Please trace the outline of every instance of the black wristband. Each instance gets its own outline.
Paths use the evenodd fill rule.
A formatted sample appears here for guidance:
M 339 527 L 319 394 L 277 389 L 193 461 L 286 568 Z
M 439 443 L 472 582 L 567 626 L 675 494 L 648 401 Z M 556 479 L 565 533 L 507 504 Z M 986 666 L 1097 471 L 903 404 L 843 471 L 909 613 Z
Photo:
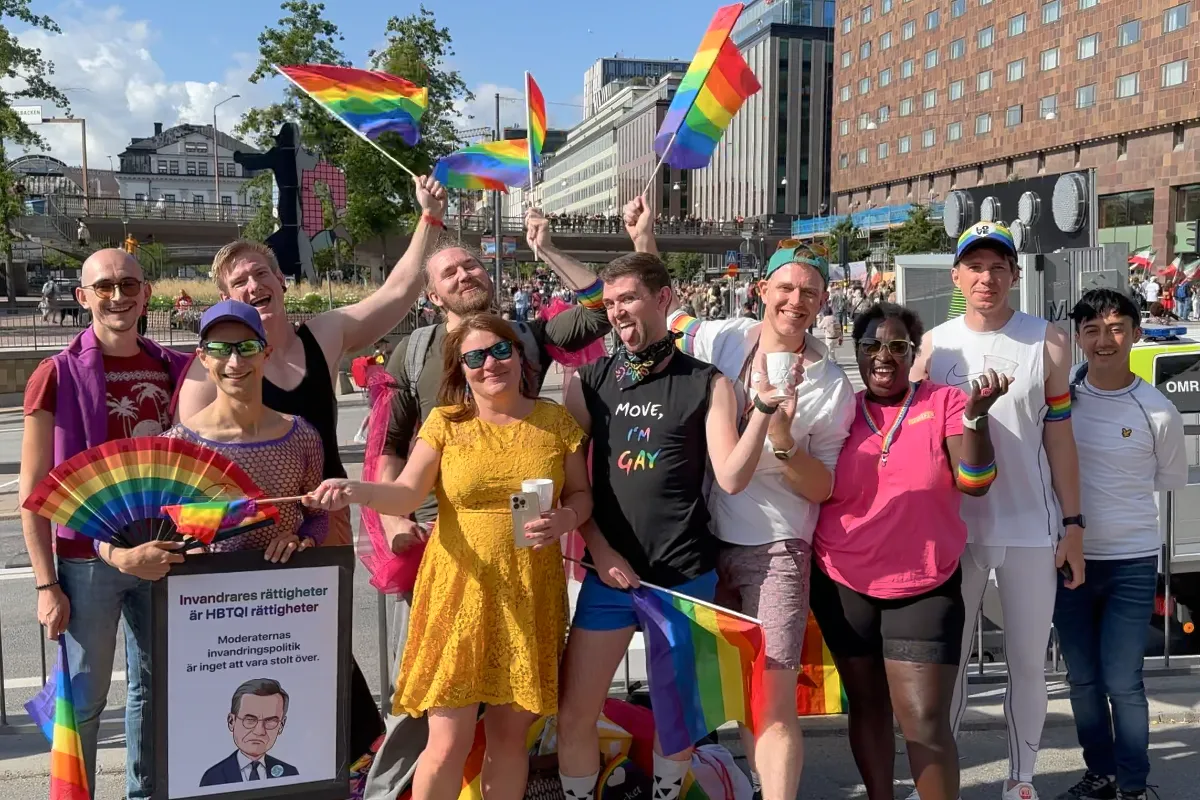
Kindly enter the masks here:
M 34 588 L 38 591 L 43 591 L 51 588 L 60 584 L 58 580 L 54 580 L 43 585 L 38 585 Z
M 772 415 L 778 410 L 778 406 L 769 406 L 763 403 L 759 397 L 760 396 L 755 395 L 753 402 L 755 408 L 762 413 L 766 415 Z

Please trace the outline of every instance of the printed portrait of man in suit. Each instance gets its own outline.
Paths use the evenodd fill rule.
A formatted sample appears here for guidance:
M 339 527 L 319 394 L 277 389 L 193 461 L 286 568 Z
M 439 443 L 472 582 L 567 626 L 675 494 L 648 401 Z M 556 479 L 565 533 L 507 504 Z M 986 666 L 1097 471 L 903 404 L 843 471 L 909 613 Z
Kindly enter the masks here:
M 290 697 L 277 680 L 261 678 L 245 681 L 233 694 L 230 712 L 227 717 L 227 726 L 232 735 L 236 751 L 208 769 L 201 778 L 200 787 L 272 779 L 299 775 L 296 768 L 268 754 L 284 731 Z

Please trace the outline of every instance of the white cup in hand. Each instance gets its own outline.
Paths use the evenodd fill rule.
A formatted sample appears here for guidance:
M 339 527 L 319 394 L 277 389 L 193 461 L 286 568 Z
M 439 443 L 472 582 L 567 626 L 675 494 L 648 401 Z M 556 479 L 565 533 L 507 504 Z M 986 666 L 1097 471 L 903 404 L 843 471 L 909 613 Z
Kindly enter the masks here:
M 793 368 L 799 361 L 799 355 L 793 352 L 775 352 L 766 354 L 766 364 L 768 381 L 776 388 L 776 397 L 788 397 L 794 390 L 791 372 Z
M 521 488 L 522 492 L 536 493 L 538 496 L 540 513 L 545 513 L 551 510 L 553 506 L 554 492 L 554 480 L 543 478 L 524 480 Z

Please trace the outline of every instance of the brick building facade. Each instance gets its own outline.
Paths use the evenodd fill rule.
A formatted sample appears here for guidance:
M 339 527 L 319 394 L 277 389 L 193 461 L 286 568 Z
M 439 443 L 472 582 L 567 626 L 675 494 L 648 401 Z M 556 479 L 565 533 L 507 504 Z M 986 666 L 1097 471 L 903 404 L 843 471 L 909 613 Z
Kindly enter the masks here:
M 839 4 L 835 44 L 834 151 L 832 177 L 835 212 L 944 199 L 951 189 L 1001 182 L 1011 178 L 1095 168 L 1102 239 L 1155 247 L 1163 264 L 1183 250 L 1182 223 L 1200 218 L 1200 35 L 1196 3 L 1160 0 L 862 0 Z

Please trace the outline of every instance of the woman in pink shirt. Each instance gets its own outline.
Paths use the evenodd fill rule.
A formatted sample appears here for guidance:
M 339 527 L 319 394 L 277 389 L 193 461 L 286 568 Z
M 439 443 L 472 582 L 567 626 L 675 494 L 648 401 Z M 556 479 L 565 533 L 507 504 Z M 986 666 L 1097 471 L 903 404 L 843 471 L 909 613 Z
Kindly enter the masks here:
M 968 534 L 959 514 L 961 494 L 983 495 L 996 475 L 994 456 L 986 422 L 988 409 L 1008 389 L 1008 378 L 991 372 L 974 378 L 970 397 L 959 389 L 925 381 L 910 383 L 909 372 L 924 329 L 914 312 L 893 304 L 880 302 L 855 319 L 852 336 L 865 390 L 857 395 L 857 412 L 836 466 L 833 495 L 822 507 L 814 538 L 810 604 L 841 675 L 849 703 L 849 732 L 852 750 L 870 800 L 893 798 L 893 713 L 907 741 L 909 764 L 922 800 L 955 800 L 959 792 L 958 758 L 949 718 L 964 621 L 959 562 Z

